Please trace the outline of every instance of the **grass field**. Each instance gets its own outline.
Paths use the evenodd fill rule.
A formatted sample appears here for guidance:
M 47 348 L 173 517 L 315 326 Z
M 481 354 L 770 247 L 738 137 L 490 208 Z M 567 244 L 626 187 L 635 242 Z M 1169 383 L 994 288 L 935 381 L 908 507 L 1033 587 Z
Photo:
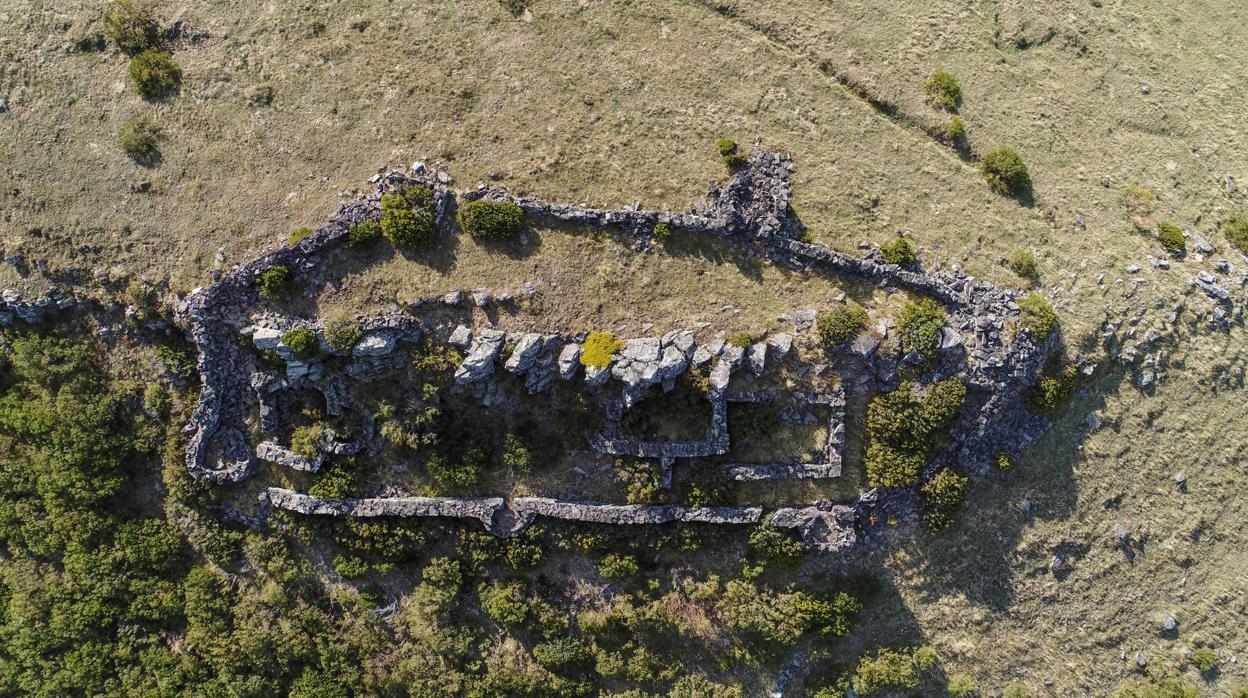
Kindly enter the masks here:
M 173 51 L 184 73 L 178 93 L 154 103 L 135 94 L 121 52 L 77 49 L 75 43 L 102 31 L 98 2 L 13 0 L 0 9 L 0 229 L 4 257 L 24 256 L 32 269 L 0 266 L 0 286 L 39 291 L 54 283 L 141 278 L 181 293 L 210 282 L 210 272 L 283 243 L 293 228 L 320 224 L 376 171 L 422 160 L 446 168 L 461 188 L 492 176 L 509 188 L 576 203 L 684 208 L 726 174 L 713 143 L 725 136 L 790 153 L 796 164 L 794 210 L 818 242 L 847 251 L 906 231 L 927 263 L 954 261 L 975 274 L 1019 289 L 1030 284 L 1000 264 L 1015 249 L 1033 252 L 1039 263 L 1038 289 L 1054 300 L 1070 347 L 1084 347 L 1111 307 L 1135 318 L 1140 336 L 1182 298 L 1194 313 L 1209 305 L 1183 282 L 1219 257 L 1245 264 L 1215 229 L 1230 210 L 1246 205 L 1248 82 L 1248 7 L 1234 2 L 906 0 L 537 0 L 519 17 L 492 0 L 456 2 L 171 2 L 160 5 L 164 20 L 184 19 L 208 35 Z M 904 546 L 884 564 L 890 601 L 873 610 L 875 640 L 916 636 L 940 649 L 947 669 L 971 673 L 989 696 L 1016 679 L 1040 695 L 1101 695 L 1134 672 L 1136 651 L 1154 665 L 1179 666 L 1211 696 L 1248 679 L 1236 657 L 1245 647 L 1244 464 L 1244 330 L 1208 335 L 1189 317 L 1155 393 L 1141 392 L 1113 366 L 1054 417 L 1058 426 L 1011 469 L 974 489 L 970 508 L 954 530 Z M 605 235 L 538 230 L 526 251 L 486 250 L 462 238 L 440 263 L 387 257 L 341 264 L 341 283 L 308 303 L 308 311 L 353 312 L 454 289 L 516 290 L 532 279 L 543 289 L 540 315 L 502 321 L 556 329 L 607 329 L 630 335 L 707 321 L 711 332 L 778 330 L 776 316 L 854 289 L 738 259 L 714 243 L 683 241 L 641 256 Z M 1029 167 L 1033 190 L 1019 199 L 993 193 L 977 172 L 976 157 L 1000 143 L 1015 146 Z M 961 81 L 966 146 L 957 149 L 934 137 L 950 116 L 924 104 L 922 81 L 941 65 Z M 1219 250 L 1151 268 L 1161 220 L 1207 237 Z M 136 165 L 115 144 L 123 121 L 149 116 L 163 131 L 158 162 Z M 1222 672 L 1202 679 L 1186 660 L 1199 643 L 1219 648 Z M 1055 576 L 1048 566 L 1058 552 L 1072 560 L 1070 572 Z M 1167 612 L 1179 620 L 1177 635 L 1159 631 Z M 1089 430 L 1093 410 L 1105 423 Z

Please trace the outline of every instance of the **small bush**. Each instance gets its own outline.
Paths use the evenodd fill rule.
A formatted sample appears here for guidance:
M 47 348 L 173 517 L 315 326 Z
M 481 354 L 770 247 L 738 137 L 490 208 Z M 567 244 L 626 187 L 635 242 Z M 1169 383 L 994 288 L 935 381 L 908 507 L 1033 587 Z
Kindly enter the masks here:
M 553 641 L 537 643 L 532 650 L 533 657 L 541 666 L 548 668 L 554 668 L 585 665 L 592 659 L 592 652 L 586 644 L 572 637 L 565 637 Z
M 315 354 L 318 346 L 318 340 L 315 331 L 309 328 L 303 327 L 290 330 L 282 334 L 281 341 L 298 356 L 306 358 Z
M 523 210 L 515 203 L 507 201 L 493 201 L 481 199 L 470 203 L 460 208 L 457 214 L 457 220 L 461 228 L 472 237 L 499 240 L 511 239 L 520 235 L 525 227 Z
M 379 221 L 369 219 L 361 222 L 351 227 L 348 232 L 346 240 L 347 247 L 357 248 L 374 243 L 383 237 L 383 232 Z
M 961 140 L 965 135 L 965 126 L 963 120 L 958 116 L 952 116 L 946 124 L 944 130 L 944 135 L 947 141 L 955 143 Z
M 1228 218 L 1221 223 L 1220 227 L 1225 238 L 1243 253 L 1248 254 L 1248 217 L 1242 212 L 1236 212 L 1231 214 Z
M 950 111 L 955 111 L 961 101 L 961 95 L 959 82 L 953 74 L 942 68 L 938 68 L 928 77 L 923 86 L 927 103 L 934 108 Z
M 890 689 L 906 691 L 919 687 L 922 679 L 922 673 L 927 671 L 934 665 L 934 653 L 928 648 L 919 648 L 879 649 L 873 654 L 860 657 L 852 679 L 853 688 L 857 693 L 868 695 Z
M 717 150 L 721 156 L 725 157 L 737 153 L 738 149 L 738 145 L 733 139 L 723 138 L 717 141 L 716 146 Z
M 181 71 L 169 53 L 155 49 L 148 49 L 131 58 L 129 74 L 139 94 L 146 99 L 156 99 L 166 96 L 176 89 L 181 79 Z
M 943 469 L 921 487 L 923 502 L 923 519 L 929 530 L 939 531 L 953 524 L 969 490 L 969 479 L 965 476 L 948 469 Z
M 433 213 L 433 197 L 432 192 L 429 188 L 422 185 L 413 184 L 401 188 L 382 196 L 379 202 L 382 208 L 393 207 L 404 207 Z
M 289 286 L 291 281 L 291 274 L 289 268 L 283 265 L 275 265 L 257 276 L 257 286 L 262 297 L 270 299 L 275 298 Z
M 956 377 L 927 386 L 925 394 L 916 396 L 911 383 L 904 383 L 897 390 L 877 395 L 867 407 L 867 432 L 869 439 L 864 459 L 868 480 L 872 487 L 909 487 L 918 483 L 920 472 L 930 458 L 943 443 L 943 432 L 956 416 L 965 398 L 966 388 Z
M 787 531 L 768 525 L 761 525 L 751 531 L 748 541 L 754 557 L 767 564 L 785 570 L 792 570 L 797 568 L 806 552 L 806 546 Z
M 530 451 L 519 436 L 514 433 L 509 433 L 504 436 L 502 447 L 502 461 L 504 466 L 528 473 L 532 468 L 532 457 Z
M 833 350 L 854 339 L 866 329 L 869 318 L 867 311 L 860 305 L 849 299 L 844 302 L 836 304 L 826 312 L 819 314 L 816 324 L 819 336 L 826 349 Z
M 384 207 L 380 227 L 383 234 L 397 248 L 417 248 L 429 246 L 434 238 L 434 229 L 432 217 L 426 212 L 400 206 Z
M 482 608 L 493 619 L 500 624 L 509 625 L 518 625 L 524 623 L 529 615 L 529 604 L 525 596 L 522 584 L 517 581 L 513 581 L 480 586 L 479 593 Z
M 361 558 L 354 556 L 346 556 L 339 554 L 332 559 L 332 565 L 336 573 L 347 579 L 352 579 L 360 577 L 368 573 L 370 569 L 369 563 Z
M 162 136 L 161 130 L 152 120 L 145 116 L 132 117 L 124 122 L 118 133 L 117 142 L 119 148 L 129 157 L 136 162 L 145 163 L 155 162 L 160 156 L 158 144 Z
M 954 674 L 948 678 L 947 689 L 948 693 L 955 698 L 968 698 L 977 692 L 977 688 L 973 678 L 966 674 Z
M 1020 155 L 1012 148 L 1008 146 L 1000 146 L 985 154 L 980 163 L 980 172 L 992 189 L 1004 194 L 1020 194 L 1026 192 L 1030 186 L 1030 180 L 1027 168 Z
M 928 358 L 934 356 L 937 350 L 937 342 L 946 323 L 946 314 L 943 306 L 932 298 L 922 298 L 905 305 L 899 313 L 897 328 L 901 347 L 904 352 L 917 351 L 921 357 Z
M 324 434 L 324 425 L 319 423 L 299 426 L 292 429 L 290 441 L 292 451 L 306 458 L 313 459 L 319 455 L 321 444 Z
M 1013 463 L 1009 455 L 1003 452 L 998 454 L 995 464 L 996 468 L 1001 471 L 1007 471 L 1012 467 Z
M 1111 694 L 1111 698 L 1198 698 L 1198 694 L 1195 688 L 1174 671 L 1165 673 L 1158 671 L 1150 671 L 1149 676 L 1145 678 L 1133 681 L 1117 689 Z
M 605 556 L 596 563 L 599 574 L 606 579 L 615 580 L 621 580 L 636 574 L 639 570 L 638 564 L 634 556 L 624 554 L 612 553 Z
M 623 348 L 624 343 L 616 338 L 609 332 L 591 332 L 584 344 L 579 361 L 585 367 L 605 368 L 610 364 L 612 356 Z
M 673 231 L 669 224 L 661 222 L 655 225 L 653 230 L 655 238 L 661 241 L 669 240 Z
M 1007 685 L 1002 694 L 1002 698 L 1032 698 L 1030 693 L 1026 687 L 1019 683 L 1012 683 Z
M 363 331 L 358 322 L 353 319 L 334 319 L 326 322 L 323 331 L 327 343 L 334 348 L 342 352 L 350 351 L 358 340 L 363 336 Z
M 1164 248 L 1169 252 L 1173 254 L 1182 254 L 1185 250 L 1186 242 L 1184 237 L 1180 228 L 1172 223 L 1168 222 L 1160 222 L 1157 229 L 1158 238 Z
M 309 227 L 300 227 L 293 230 L 288 237 L 288 245 L 293 246 L 302 240 L 314 234 L 315 230 Z
M 880 248 L 882 256 L 887 263 L 902 265 L 914 262 L 917 258 L 915 249 L 908 239 L 898 236 L 892 240 L 882 244 Z
M 159 36 L 159 26 L 155 17 L 154 4 L 151 0 L 115 0 L 106 6 L 103 17 L 105 32 L 123 52 L 132 55 L 156 46 Z
M 1030 402 L 1040 411 L 1049 412 L 1056 410 L 1063 402 L 1073 394 L 1078 385 L 1078 366 L 1071 364 L 1063 368 L 1055 375 L 1046 371 L 1032 388 L 1029 393 Z
M 485 464 L 485 454 L 477 446 L 470 446 L 458 455 L 435 452 L 431 453 L 426 462 L 427 469 L 438 485 L 445 488 L 466 488 L 477 484 Z
M 1034 292 L 1018 300 L 1022 327 L 1038 340 L 1042 341 L 1047 339 L 1057 325 L 1057 313 L 1044 297 Z
M 1219 661 L 1216 653 L 1212 648 L 1206 647 L 1200 647 L 1193 652 L 1191 656 L 1191 662 L 1200 672 L 1211 672 L 1218 667 Z
M 1008 268 L 1020 277 L 1034 281 L 1038 279 L 1039 275 L 1037 263 L 1034 257 L 1030 252 L 1023 250 L 1018 250 L 1010 254 L 1007 260 L 1007 264 Z

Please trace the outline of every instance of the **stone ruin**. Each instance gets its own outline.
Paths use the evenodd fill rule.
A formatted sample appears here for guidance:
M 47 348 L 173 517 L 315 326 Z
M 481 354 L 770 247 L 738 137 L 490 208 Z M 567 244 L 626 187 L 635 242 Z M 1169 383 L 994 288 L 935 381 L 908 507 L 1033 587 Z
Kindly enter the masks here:
M 941 359 L 932 380 L 961 373 L 969 394 L 948 444 L 928 468 L 954 463 L 980 474 L 1000 452 L 1014 454 L 1049 428 L 1046 420 L 1025 410 L 1021 393 L 1038 375 L 1049 349 L 1019 330 L 1018 293 L 969 277 L 956 268 L 924 272 L 885 263 L 876 251 L 860 258 L 799 241 L 802 227 L 790 209 L 792 163 L 780 154 L 757 149 L 744 167 L 687 212 L 591 209 L 516 196 L 486 184 L 455 194 L 446 187 L 449 177 L 416 164 L 410 174 L 393 171 L 372 178 L 372 192 L 341 207 L 337 215 L 309 237 L 233 269 L 209 287 L 193 291 L 178 308 L 178 318 L 200 353 L 201 396 L 188 424 L 187 468 L 196 479 L 223 484 L 251 478 L 261 460 L 304 471 L 317 472 L 326 454 L 378 453 L 383 441 L 366 409 L 352 401 L 342 380 L 370 381 L 402 355 L 396 349 L 424 338 L 460 347 L 465 354 L 454 375 L 456 385 L 488 404 L 500 398 L 499 375 L 515 374 L 531 394 L 548 390 L 558 381 L 583 381 L 587 390 L 620 394 L 605 398 L 607 425 L 590 443 L 597 452 L 659 461 L 662 487 L 669 487 L 675 461 L 723 455 L 729 451 L 728 403 L 775 400 L 765 393 L 733 391 L 731 376 L 744 369 L 759 377 L 770 362 L 784 361 L 793 347 L 794 335 L 781 332 L 743 349 L 718 340 L 700 344 L 690 330 L 628 340 L 605 368 L 580 365 L 583 335 L 502 332 L 489 327 L 438 324 L 420 313 L 429 303 L 457 306 L 466 300 L 459 291 L 412 303 L 411 313 L 362 318 L 363 336 L 348 353 L 329 346 L 318 323 L 258 313 L 257 276 L 275 265 L 286 265 L 296 278 L 307 277 L 322 263 L 321 254 L 342 244 L 351 226 L 380 215 L 380 195 L 416 183 L 433 191 L 435 225 L 444 226 L 455 199 L 513 201 L 533 220 L 618 228 L 641 250 L 653 243 L 655 225 L 749 241 L 758 254 L 795 269 L 854 278 L 935 298 L 945 305 L 950 320 L 939 341 Z M 273 507 L 316 516 L 438 516 L 476 519 L 497 536 L 516 535 L 538 516 L 616 524 L 639 524 L 681 521 L 747 525 L 763 520 L 762 508 L 611 504 L 534 498 L 391 497 L 331 500 L 270 487 L 261 496 L 262 512 Z M 704 439 L 677 442 L 624 437 L 616 429 L 623 411 L 635 407 L 651 387 L 669 390 L 684 372 L 708 366 L 711 416 Z M 348 443 L 326 430 L 317 459 L 300 456 L 269 437 L 253 449 L 244 433 L 250 408 L 258 404 L 262 431 L 273 435 L 278 421 L 277 395 L 305 387 L 323 394 L 329 416 L 348 410 L 363 417 L 362 433 Z M 848 504 L 818 503 L 774 510 L 766 520 L 774 526 L 796 529 L 808 545 L 831 553 L 851 549 L 875 514 L 906 494 L 871 490 Z M 795 396 L 787 411 L 810 418 L 812 406 L 827 410 L 827 443 L 817 463 L 730 463 L 723 466 L 730 478 L 747 481 L 838 477 L 842 470 L 845 394 L 841 391 Z M 880 330 L 866 332 L 849 346 L 841 383 L 850 391 L 895 387 L 899 365 L 919 360 L 880 343 Z M 320 361 L 303 361 L 281 343 L 282 332 L 301 325 L 317 330 L 322 353 L 347 359 L 346 376 L 326 376 Z M 258 350 L 274 350 L 286 365 L 283 373 L 257 371 L 255 357 L 239 340 L 240 333 Z M 512 296 L 481 291 L 472 294 L 478 307 Z M 810 330 L 814 311 L 802 311 L 794 319 L 797 331 Z M 512 352 L 500 363 L 505 346 Z

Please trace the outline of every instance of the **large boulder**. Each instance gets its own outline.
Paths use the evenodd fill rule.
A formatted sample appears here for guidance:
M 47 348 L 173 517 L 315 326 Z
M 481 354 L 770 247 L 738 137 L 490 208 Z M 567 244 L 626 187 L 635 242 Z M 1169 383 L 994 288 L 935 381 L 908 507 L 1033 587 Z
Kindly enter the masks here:
M 544 346 L 543 336 L 536 333 L 525 333 L 517 342 L 510 356 L 504 366 L 507 371 L 518 374 L 527 372 L 537 359 Z
M 506 333 L 496 330 L 484 329 L 479 332 L 470 346 L 468 353 L 454 374 L 456 382 L 462 384 L 478 382 L 493 375 L 495 361 L 505 341 Z

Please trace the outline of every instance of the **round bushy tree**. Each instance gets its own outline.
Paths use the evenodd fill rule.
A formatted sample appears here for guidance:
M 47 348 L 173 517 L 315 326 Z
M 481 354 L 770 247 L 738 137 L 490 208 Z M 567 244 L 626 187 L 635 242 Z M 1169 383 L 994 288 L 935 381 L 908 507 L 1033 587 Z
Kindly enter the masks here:
M 898 236 L 892 240 L 882 244 L 880 250 L 885 261 L 890 264 L 896 264 L 900 265 L 912 263 L 917 259 L 916 251 L 910 241 L 904 237 Z
M 956 109 L 961 99 L 960 85 L 956 77 L 951 73 L 943 68 L 938 68 L 928 77 L 923 86 L 927 103 L 934 108 L 952 111 Z

